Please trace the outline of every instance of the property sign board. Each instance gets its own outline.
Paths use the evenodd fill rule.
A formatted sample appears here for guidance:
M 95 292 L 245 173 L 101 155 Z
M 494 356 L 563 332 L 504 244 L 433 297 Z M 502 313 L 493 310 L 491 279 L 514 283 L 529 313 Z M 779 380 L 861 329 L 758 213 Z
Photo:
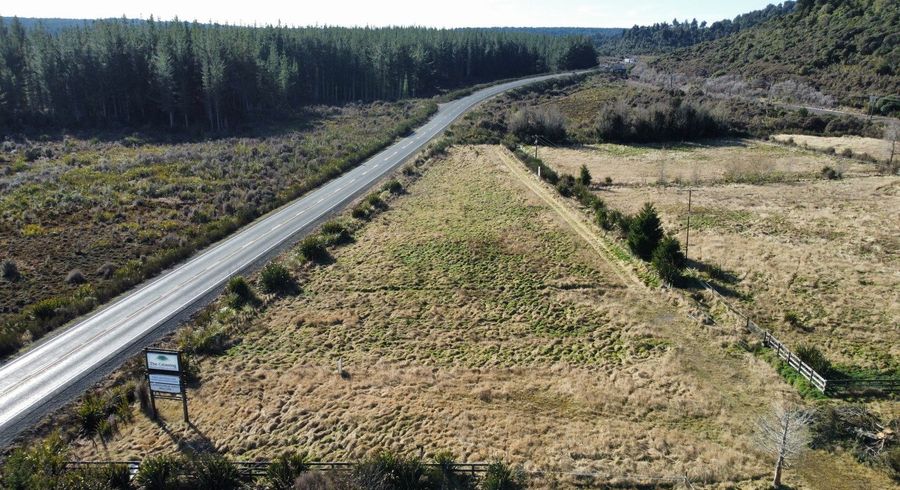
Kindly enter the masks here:
M 147 369 L 153 371 L 165 371 L 180 372 L 180 367 L 179 356 L 177 352 L 161 351 L 148 350 L 144 352 L 146 356 Z
M 179 394 L 182 392 L 180 376 L 175 375 L 157 374 L 149 374 L 149 381 L 150 389 L 153 391 L 175 394 Z
M 156 398 L 173 399 L 180 399 L 182 403 L 184 420 L 188 421 L 187 401 L 181 355 L 180 351 L 157 349 L 145 349 L 144 353 L 145 357 L 147 378 L 153 416 L 156 417 Z

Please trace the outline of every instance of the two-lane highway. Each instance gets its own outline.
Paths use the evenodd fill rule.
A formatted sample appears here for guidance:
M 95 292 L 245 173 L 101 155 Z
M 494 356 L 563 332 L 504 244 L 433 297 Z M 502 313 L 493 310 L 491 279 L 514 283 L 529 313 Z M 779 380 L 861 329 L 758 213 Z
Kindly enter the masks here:
M 79 321 L 60 334 L 48 339 L 0 368 L 0 445 L 8 444 L 13 437 L 48 411 L 118 365 L 126 355 L 133 353 L 160 332 L 175 326 L 187 310 L 209 299 L 229 278 L 278 250 L 365 191 L 439 134 L 471 107 L 499 93 L 535 82 L 570 74 L 555 74 L 510 82 L 483 89 L 461 99 L 442 105 L 429 122 L 357 167 L 297 200 L 270 213 L 166 273 L 142 285 L 102 309 Z

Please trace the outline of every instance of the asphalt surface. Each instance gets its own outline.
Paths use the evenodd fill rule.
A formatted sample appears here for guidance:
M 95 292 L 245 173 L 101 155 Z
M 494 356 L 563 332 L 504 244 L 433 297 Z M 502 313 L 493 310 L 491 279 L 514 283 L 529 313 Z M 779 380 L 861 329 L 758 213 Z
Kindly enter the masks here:
M 134 354 L 184 319 L 215 296 L 231 276 L 259 264 L 310 231 L 320 222 L 366 191 L 438 135 L 460 116 L 475 105 L 499 93 L 535 82 L 571 74 L 563 73 L 514 81 L 483 89 L 463 98 L 442 105 L 429 122 L 357 167 L 300 198 L 264 216 L 222 241 L 197 254 L 184 263 L 135 289 L 0 367 L 0 445 L 6 445 L 19 433 L 114 369 L 128 356 Z

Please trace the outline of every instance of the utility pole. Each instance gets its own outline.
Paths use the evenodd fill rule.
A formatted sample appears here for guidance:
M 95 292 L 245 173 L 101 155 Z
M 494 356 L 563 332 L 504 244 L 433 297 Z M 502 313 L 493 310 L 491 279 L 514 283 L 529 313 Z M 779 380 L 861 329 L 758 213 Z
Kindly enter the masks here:
M 691 208 L 692 198 L 692 188 L 688 188 L 688 206 L 687 225 L 686 230 L 685 253 L 685 259 L 689 258 L 688 257 L 689 246 L 690 228 Z
M 538 138 L 536 135 L 534 138 L 534 158 L 537 159 L 538 157 L 537 150 L 538 152 Z

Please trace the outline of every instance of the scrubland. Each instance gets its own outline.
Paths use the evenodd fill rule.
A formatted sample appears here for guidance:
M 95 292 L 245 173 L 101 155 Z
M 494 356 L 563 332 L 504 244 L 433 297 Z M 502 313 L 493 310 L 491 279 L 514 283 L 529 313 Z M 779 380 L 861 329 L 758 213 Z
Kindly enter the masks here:
M 70 319 L 189 255 L 199 247 L 224 236 L 263 213 L 349 168 L 426 116 L 431 106 L 423 101 L 313 108 L 290 125 L 257 130 L 255 135 L 183 142 L 156 141 L 136 135 L 103 140 L 68 137 L 3 141 L 0 166 L 0 261 L 14 263 L 17 272 L 0 279 L 0 355 L 7 354 Z

